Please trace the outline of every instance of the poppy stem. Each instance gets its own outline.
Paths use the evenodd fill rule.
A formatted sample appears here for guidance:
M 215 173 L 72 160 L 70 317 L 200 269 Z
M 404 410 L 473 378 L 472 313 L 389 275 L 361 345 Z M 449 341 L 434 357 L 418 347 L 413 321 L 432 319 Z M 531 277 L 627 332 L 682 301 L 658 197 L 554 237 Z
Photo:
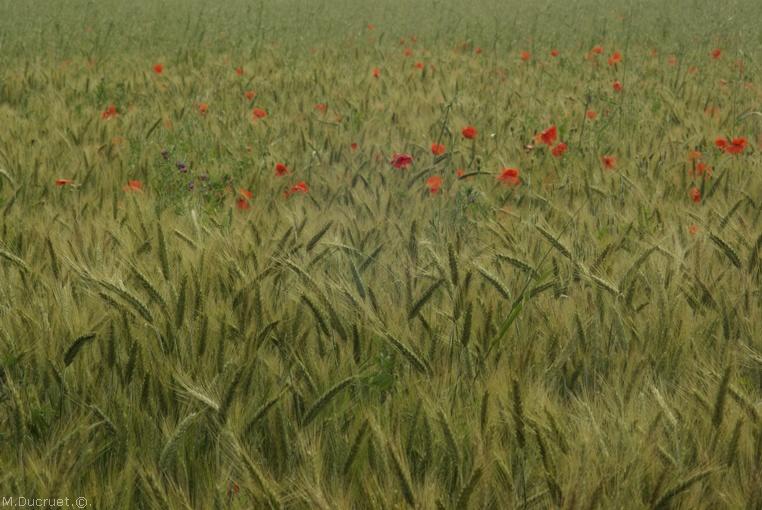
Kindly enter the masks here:
M 588 90 L 585 96 L 585 106 L 584 110 L 578 139 L 577 146 L 581 146 L 582 137 L 584 132 L 586 119 L 588 114 L 590 104 L 592 99 L 590 91 Z

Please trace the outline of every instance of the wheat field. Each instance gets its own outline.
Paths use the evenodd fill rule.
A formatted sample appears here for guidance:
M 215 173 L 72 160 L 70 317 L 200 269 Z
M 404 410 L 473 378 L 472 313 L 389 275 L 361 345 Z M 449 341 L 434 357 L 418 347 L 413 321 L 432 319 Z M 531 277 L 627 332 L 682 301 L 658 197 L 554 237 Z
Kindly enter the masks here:
M 753 1 L 568 1 L 232 1 L 0 0 L 0 439 L 0 498 L 87 498 L 86 507 L 100 509 L 762 509 L 762 51 L 762 6 Z

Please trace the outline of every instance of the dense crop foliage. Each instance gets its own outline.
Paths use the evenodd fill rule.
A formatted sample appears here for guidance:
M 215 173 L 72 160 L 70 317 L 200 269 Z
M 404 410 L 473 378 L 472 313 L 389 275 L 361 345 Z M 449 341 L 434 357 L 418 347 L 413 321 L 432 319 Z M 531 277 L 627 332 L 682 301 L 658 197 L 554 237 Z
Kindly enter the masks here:
M 96 509 L 169 508 L 454 508 L 761 508 L 762 502 L 762 90 L 760 62 L 762 9 L 752 1 L 710 6 L 698 1 L 463 2 L 437 1 L 115 2 L 1 0 L 0 5 L 0 441 L 0 497 L 86 497 Z

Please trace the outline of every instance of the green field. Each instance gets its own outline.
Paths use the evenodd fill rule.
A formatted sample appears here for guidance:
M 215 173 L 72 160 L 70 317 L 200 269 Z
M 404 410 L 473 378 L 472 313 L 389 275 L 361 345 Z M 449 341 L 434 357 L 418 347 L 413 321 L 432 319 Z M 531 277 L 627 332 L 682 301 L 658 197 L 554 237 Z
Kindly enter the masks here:
M 762 9 L 758 1 L 483 1 L 158 1 L 0 0 L 0 498 L 87 498 L 88 509 L 762 509 Z

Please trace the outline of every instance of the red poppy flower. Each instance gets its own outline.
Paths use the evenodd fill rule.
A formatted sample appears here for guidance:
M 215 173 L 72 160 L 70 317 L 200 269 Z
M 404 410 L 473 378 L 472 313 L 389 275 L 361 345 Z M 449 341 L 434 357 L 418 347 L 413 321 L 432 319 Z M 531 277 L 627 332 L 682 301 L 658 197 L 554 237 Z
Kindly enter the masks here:
M 61 178 L 56 180 L 55 183 L 56 186 L 60 187 L 71 184 L 75 181 L 72 181 L 74 180 Z
M 432 143 L 431 146 L 431 150 L 433 155 L 438 156 L 444 153 L 445 151 L 445 146 L 442 144 L 436 143 Z
M 457 168 L 455 172 L 457 177 L 462 177 L 464 174 L 465 176 L 465 171 L 461 168 Z
M 358 144 L 354 142 L 350 144 L 350 147 L 352 151 L 353 151 L 357 150 L 358 146 Z
M 405 48 L 404 52 L 404 56 L 408 57 L 412 56 L 413 52 L 414 51 L 410 48 Z
M 717 59 L 718 59 L 721 57 L 722 51 L 721 49 L 717 48 L 713 50 L 712 50 L 711 54 L 712 58 Z
M 198 107 L 200 115 L 201 114 L 206 114 L 208 110 L 208 105 L 209 104 L 201 102 L 203 103 L 199 103 Z
M 715 145 L 721 150 L 727 153 L 732 154 L 739 154 L 743 152 L 748 142 L 746 138 L 742 137 L 737 137 L 730 141 L 722 137 L 720 137 L 715 140 Z
M 700 203 L 701 199 L 701 194 L 700 190 L 696 187 L 692 187 L 689 192 L 690 197 L 693 202 L 697 204 Z
M 129 180 L 127 184 L 123 188 L 124 191 L 131 192 L 138 192 L 142 191 L 143 185 L 141 181 L 137 180 Z
M 497 179 L 507 185 L 518 186 L 521 182 L 519 177 L 520 173 L 519 169 L 515 168 L 503 168 L 501 172 L 497 177 Z
M 250 204 L 248 199 L 244 197 L 241 196 L 236 199 L 236 208 L 240 210 L 246 210 L 250 209 Z
M 394 153 L 392 157 L 391 163 L 395 168 L 399 169 L 403 169 L 412 164 L 413 162 L 413 158 L 411 155 L 402 153 Z
M 256 119 L 261 119 L 267 117 L 268 113 L 264 109 L 258 108 L 253 108 L 252 113 L 253 117 Z
M 699 230 L 697 225 L 696 224 L 692 224 L 688 227 L 688 231 L 690 235 L 695 236 Z
M 475 127 L 470 125 L 466 125 L 462 130 L 462 136 L 467 139 L 475 139 L 477 135 L 477 131 Z
M 744 151 L 747 144 L 747 139 L 743 137 L 738 137 L 733 139 L 730 143 L 730 145 L 726 148 L 726 152 L 732 154 L 739 154 Z
M 289 170 L 285 164 L 281 163 L 276 163 L 275 168 L 275 172 L 276 176 L 284 176 L 288 174 Z
M 117 116 L 118 114 L 117 110 L 115 105 L 111 104 L 101 113 L 102 120 L 103 119 L 108 120 Z
M 616 80 L 612 85 L 614 91 L 617 92 L 621 92 L 623 88 L 623 87 L 622 83 L 618 80 Z
M 239 189 L 239 193 L 241 197 L 245 198 L 246 200 L 250 200 L 253 196 L 253 192 L 249 190 L 243 189 Z
M 622 57 L 621 53 L 617 51 L 618 52 L 615 52 L 609 57 L 608 61 L 608 65 L 612 66 L 621 63 L 622 59 Z
M 673 66 L 677 65 L 678 61 L 677 57 L 674 55 L 670 55 L 667 61 L 669 65 Z
M 693 150 L 688 153 L 688 160 L 691 161 L 700 159 L 702 155 L 700 151 L 696 150 Z
M 738 154 L 742 153 L 744 149 L 744 144 L 739 144 L 731 143 L 724 149 L 726 153 L 731 154 Z
M 601 159 L 605 169 L 612 170 L 616 167 L 617 161 L 616 157 L 608 155 L 604 155 Z
M 554 124 L 549 127 L 540 134 L 540 138 L 541 142 L 549 146 L 553 144 L 557 137 L 557 128 Z
M 294 185 L 288 190 L 285 192 L 285 196 L 288 197 L 293 194 L 298 193 L 308 193 L 309 189 L 307 183 L 302 180 Z
M 153 70 L 156 74 L 160 74 L 159 75 L 163 73 L 164 67 L 162 63 L 158 63 L 153 66 Z
M 554 157 L 561 157 L 568 149 L 568 145 L 564 143 L 560 143 L 554 147 L 551 152 Z
M 244 92 L 244 95 L 248 101 L 252 101 L 256 95 L 255 91 L 251 90 L 248 90 Z
M 550 53 L 551 56 L 554 57 L 558 57 L 560 54 L 559 50 L 555 49 L 552 49 Z
M 369 30 L 373 30 L 375 29 L 375 25 L 371 23 L 368 23 L 367 25 L 367 29 Z
M 441 188 L 442 184 L 442 178 L 439 176 L 432 176 L 427 179 L 426 183 L 428 187 L 431 194 L 437 194 Z
M 244 72 L 244 68 L 241 66 L 239 66 L 235 68 L 236 75 L 241 76 L 243 76 Z
M 588 110 L 586 113 L 587 118 L 591 120 L 595 120 L 597 116 L 597 112 L 592 110 Z
M 520 56 L 521 60 L 525 62 L 530 60 L 531 56 L 530 52 L 526 51 L 521 51 Z
M 602 54 L 603 52 L 603 47 L 599 45 L 597 45 L 593 47 L 591 51 L 595 54 Z
M 423 70 L 425 68 L 425 64 L 421 62 L 416 62 L 415 67 L 420 70 Z
M 381 74 L 381 70 L 377 67 L 374 67 L 372 70 L 372 76 L 375 78 L 379 78 Z
M 476 47 L 474 50 L 475 54 L 477 54 L 477 55 L 482 53 L 482 48 L 480 47 Z

